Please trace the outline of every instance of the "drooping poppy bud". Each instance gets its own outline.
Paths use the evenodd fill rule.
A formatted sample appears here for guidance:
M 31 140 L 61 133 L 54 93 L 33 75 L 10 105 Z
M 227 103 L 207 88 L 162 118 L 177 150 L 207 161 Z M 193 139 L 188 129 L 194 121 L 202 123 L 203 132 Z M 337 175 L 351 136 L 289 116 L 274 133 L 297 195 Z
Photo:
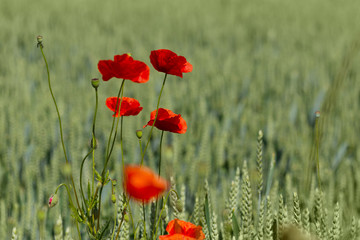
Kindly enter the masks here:
M 50 196 L 48 204 L 49 208 L 51 208 L 55 206 L 58 202 L 59 199 L 57 194 L 54 194 Z

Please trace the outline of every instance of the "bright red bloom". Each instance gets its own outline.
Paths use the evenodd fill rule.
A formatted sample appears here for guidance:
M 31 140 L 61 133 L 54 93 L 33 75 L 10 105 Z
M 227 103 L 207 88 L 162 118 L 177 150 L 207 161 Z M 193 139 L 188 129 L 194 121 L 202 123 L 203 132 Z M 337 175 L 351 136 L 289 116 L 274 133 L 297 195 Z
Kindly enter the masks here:
M 159 240 L 203 240 L 205 239 L 205 235 L 202 230 L 202 226 L 197 226 L 189 222 L 186 222 L 178 219 L 174 219 L 167 224 L 166 230 L 169 234 L 170 235 L 165 235 L 159 236 Z
M 181 116 L 180 114 L 176 114 L 174 113 L 170 110 L 162 108 L 158 108 L 158 115 L 154 126 L 161 130 L 176 133 L 182 134 L 185 133 L 187 129 L 187 125 L 185 121 Z M 147 126 L 152 126 L 155 119 L 156 114 L 156 110 L 155 110 L 151 112 L 150 120 L 145 126 L 144 124 L 144 128 Z
M 143 166 L 131 165 L 127 165 L 124 170 L 124 188 L 128 195 L 138 201 L 144 202 L 148 202 L 154 198 L 156 198 L 163 192 L 168 189 L 168 182 L 155 173 L 149 168 Z
M 127 79 L 137 83 L 146 83 L 149 79 L 150 70 L 148 66 L 144 63 L 140 61 L 134 59 L 128 54 L 124 54 L 122 55 L 115 55 L 114 60 L 100 60 L 98 64 L 98 68 L 101 74 L 104 81 L 107 81 L 113 77 L 121 79 Z
M 117 104 L 118 106 L 116 113 L 112 116 L 115 117 L 136 115 L 140 114 L 139 113 L 143 108 L 144 107 L 140 107 L 140 104 L 136 99 L 127 97 L 123 97 L 121 103 L 120 115 L 119 113 L 120 101 L 121 99 L 116 97 L 110 97 L 106 99 L 106 106 L 113 112 L 115 112 L 115 109 Z
M 169 50 L 165 49 L 161 49 L 157 50 L 151 51 L 150 59 L 151 63 L 156 70 L 160 72 L 163 72 L 169 74 L 178 76 L 182 78 L 183 77 L 182 73 L 191 72 L 193 68 L 191 64 L 187 61 L 185 57 L 181 56 L 179 56 L 175 53 Z

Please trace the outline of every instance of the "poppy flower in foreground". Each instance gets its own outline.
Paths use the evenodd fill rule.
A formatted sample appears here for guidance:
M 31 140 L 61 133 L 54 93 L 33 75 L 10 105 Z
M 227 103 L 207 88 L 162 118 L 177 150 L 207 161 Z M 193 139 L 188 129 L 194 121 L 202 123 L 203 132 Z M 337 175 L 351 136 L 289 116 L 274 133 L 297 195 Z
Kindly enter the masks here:
M 157 50 L 151 51 L 150 59 L 151 63 L 156 70 L 160 72 L 163 72 L 169 74 L 178 76 L 182 78 L 183 77 L 182 73 L 184 73 L 191 72 L 193 68 L 191 64 L 187 61 L 185 57 L 181 56 L 179 56 L 175 53 L 169 50 L 165 49 L 161 49 Z
M 154 198 L 156 198 L 163 192 L 168 189 L 168 182 L 155 173 L 149 168 L 143 166 L 131 165 L 127 165 L 124 170 L 124 188 L 128 195 L 134 199 L 138 201 L 144 202 L 148 202 Z
M 202 226 L 197 226 L 189 222 L 186 222 L 178 219 L 174 219 L 167 224 L 166 230 L 169 234 L 170 235 L 165 235 L 159 236 L 159 240 L 203 240 L 205 239 L 205 235 L 202 230 Z
M 115 112 L 116 105 L 118 105 L 116 112 L 112 117 L 129 116 L 134 115 L 138 115 L 139 113 L 143 108 L 144 107 L 140 107 L 140 104 L 136 99 L 127 97 L 123 97 L 121 103 L 120 115 L 119 113 L 120 101 L 122 99 L 115 97 L 110 97 L 106 99 L 106 106 L 113 112 Z
M 186 132 L 187 128 L 187 125 L 185 121 L 181 116 L 180 114 L 176 114 L 174 113 L 170 110 L 162 108 L 158 108 L 158 115 L 154 126 L 161 130 L 176 133 L 182 134 Z M 154 122 L 156 114 L 156 110 L 155 110 L 153 111 L 152 111 L 150 116 L 150 120 L 145 126 L 144 124 L 144 128 L 147 126 L 152 126 Z
M 124 54 L 122 55 L 115 55 L 113 60 L 100 60 L 98 63 L 98 69 L 102 75 L 102 80 L 107 81 L 113 77 L 121 79 L 127 79 L 137 83 L 146 83 L 149 79 L 150 70 L 148 66 L 144 63 L 140 61 L 134 59 L 128 54 Z

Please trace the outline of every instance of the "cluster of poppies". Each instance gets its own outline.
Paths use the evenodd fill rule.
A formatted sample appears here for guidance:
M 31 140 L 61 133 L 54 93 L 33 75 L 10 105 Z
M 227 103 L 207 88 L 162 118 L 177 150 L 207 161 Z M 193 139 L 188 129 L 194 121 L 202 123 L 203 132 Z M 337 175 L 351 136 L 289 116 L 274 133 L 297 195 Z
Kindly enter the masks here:
M 128 54 L 121 55 L 115 55 L 113 60 L 99 60 L 98 67 L 104 81 L 108 81 L 112 78 L 116 78 L 130 80 L 137 83 L 144 83 L 149 80 L 150 70 L 148 66 L 143 62 L 134 59 Z M 192 72 L 192 66 L 183 56 L 179 56 L 175 53 L 166 49 L 151 51 L 150 60 L 155 69 L 161 72 L 182 77 L 182 73 L 188 72 Z M 158 115 L 154 126 L 161 130 L 181 134 L 186 132 L 187 126 L 185 121 L 180 114 L 174 114 L 170 109 L 158 108 Z M 114 117 L 137 115 L 143 109 L 140 105 L 139 101 L 133 98 L 125 97 L 119 99 L 116 97 L 109 97 L 106 101 L 106 105 L 110 110 L 114 112 Z M 156 113 L 156 109 L 151 114 L 149 122 L 143 127 L 150 126 L 154 123 Z M 121 101 L 121 107 L 117 104 Z
M 129 165 L 124 167 L 124 189 L 129 197 L 140 202 L 148 202 L 157 197 L 169 188 L 169 183 L 151 170 L 151 169 L 141 165 Z M 112 78 L 126 79 L 136 83 L 144 83 L 149 80 L 150 70 L 148 66 L 143 62 L 134 59 L 128 54 L 114 56 L 114 60 L 99 60 L 98 67 L 104 81 L 108 81 Z M 179 56 L 175 53 L 166 49 L 161 49 L 150 52 L 150 62 L 157 71 L 176 76 L 183 77 L 183 73 L 192 72 L 192 66 L 183 56 Z M 150 126 L 154 126 L 160 130 L 165 131 L 182 134 L 186 132 L 187 128 L 187 124 L 180 114 L 176 114 L 169 109 L 159 108 L 151 112 L 149 122 L 142 127 Z M 197 239 L 201 240 L 206 238 L 200 226 L 196 226 L 190 223 L 176 219 L 170 221 L 166 229 L 169 235 L 160 236 L 160 240 L 183 239 Z M 138 115 L 143 109 L 140 105 L 139 101 L 133 98 L 125 97 L 120 98 L 116 97 L 110 97 L 106 99 L 106 106 L 114 113 L 112 117 L 131 116 Z

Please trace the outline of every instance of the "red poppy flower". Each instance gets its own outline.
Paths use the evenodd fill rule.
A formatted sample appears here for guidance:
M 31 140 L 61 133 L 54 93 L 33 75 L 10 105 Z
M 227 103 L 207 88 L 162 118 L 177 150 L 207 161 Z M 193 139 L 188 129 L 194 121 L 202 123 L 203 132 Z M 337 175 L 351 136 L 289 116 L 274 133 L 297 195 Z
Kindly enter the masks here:
M 168 188 L 168 182 L 155 173 L 149 168 L 143 166 L 131 165 L 127 165 L 124 170 L 124 188 L 128 195 L 136 200 L 143 202 L 148 202 L 159 195 L 163 192 Z
M 148 66 L 144 63 L 140 61 L 134 59 L 128 54 L 121 55 L 115 55 L 113 60 L 100 60 L 98 63 L 98 68 L 101 74 L 104 81 L 107 81 L 113 77 L 121 79 L 127 79 L 137 83 L 143 83 L 148 81 L 149 79 L 150 70 Z
M 165 235 L 159 236 L 159 240 L 203 240 L 205 239 L 205 235 L 202 231 L 202 227 L 201 226 L 197 226 L 189 222 L 186 222 L 178 219 L 174 219 L 167 224 L 166 230 L 169 234 L 170 235 Z
M 119 112 L 120 102 L 120 98 L 114 97 L 110 97 L 106 99 L 106 106 L 113 112 L 115 112 L 116 104 L 118 105 L 118 108 L 116 112 L 113 116 L 114 117 L 137 115 L 139 114 L 139 113 L 143 108 L 144 107 L 140 107 L 140 104 L 136 99 L 127 97 L 123 97 L 121 103 L 120 115 Z
M 169 74 L 178 76 L 182 78 L 182 73 L 191 72 L 193 68 L 191 64 L 187 61 L 185 57 L 181 56 L 179 56 L 175 53 L 169 50 L 165 49 L 161 49 L 157 50 L 151 51 L 150 59 L 151 63 L 156 70 L 160 72 L 163 72 Z
M 158 108 L 158 115 L 154 126 L 161 130 L 176 133 L 182 134 L 185 133 L 187 129 L 187 125 L 185 121 L 181 116 L 180 114 L 176 114 L 174 113 L 170 110 L 162 108 Z M 144 124 L 144 128 L 147 126 L 152 126 L 155 119 L 156 114 L 156 110 L 155 110 L 151 112 L 150 120 L 145 126 Z

